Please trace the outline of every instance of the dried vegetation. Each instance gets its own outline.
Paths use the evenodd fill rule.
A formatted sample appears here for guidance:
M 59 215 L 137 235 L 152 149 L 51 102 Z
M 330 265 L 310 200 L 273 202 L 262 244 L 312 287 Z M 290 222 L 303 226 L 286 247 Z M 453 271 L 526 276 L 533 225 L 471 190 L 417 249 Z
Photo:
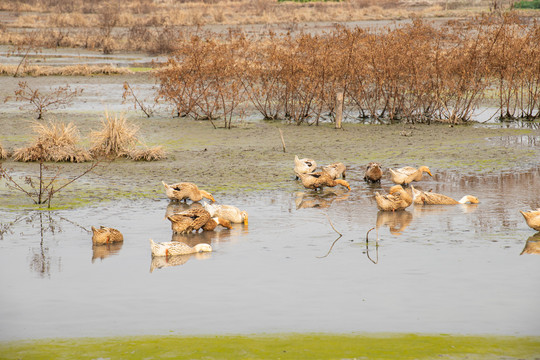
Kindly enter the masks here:
M 362 118 L 369 122 L 394 121 L 429 123 L 433 121 L 459 123 L 471 120 L 475 109 L 484 101 L 498 99 L 501 117 L 534 119 L 540 117 L 540 41 L 540 24 L 512 13 L 493 14 L 467 20 L 451 22 L 441 27 L 418 19 L 407 25 L 374 30 L 339 27 L 321 34 L 268 34 L 264 36 L 250 37 L 243 33 L 231 32 L 224 36 L 215 33 L 199 34 L 179 43 L 177 51 L 156 74 L 160 85 L 159 96 L 175 106 L 178 115 L 211 120 L 224 119 L 224 127 L 230 127 L 233 116 L 241 117 L 247 106 L 253 107 L 266 119 L 287 119 L 294 124 L 318 124 L 321 119 L 333 119 L 337 92 L 344 93 L 344 108 L 349 117 Z

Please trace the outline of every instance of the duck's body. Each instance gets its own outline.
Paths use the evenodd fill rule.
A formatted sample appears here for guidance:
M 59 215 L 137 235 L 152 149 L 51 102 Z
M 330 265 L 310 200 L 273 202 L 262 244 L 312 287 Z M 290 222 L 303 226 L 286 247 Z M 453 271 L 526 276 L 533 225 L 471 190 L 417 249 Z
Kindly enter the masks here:
M 195 208 L 167 216 L 167 219 L 171 221 L 171 226 L 174 233 L 188 233 L 193 231 L 197 231 L 201 228 L 206 231 L 213 231 L 219 224 L 230 229 L 231 225 L 228 221 L 218 218 L 213 218 L 208 211 L 202 208 Z
M 299 178 L 298 174 L 304 174 L 311 173 L 315 171 L 317 166 L 315 160 L 306 158 L 299 159 L 297 155 L 295 155 L 295 159 L 294 161 L 295 163 L 294 170 L 297 179 Z
M 403 189 L 401 185 L 397 185 L 390 188 L 389 194 L 385 195 L 380 195 L 378 191 L 375 193 L 375 197 L 377 204 L 378 209 L 384 211 L 395 211 L 402 210 L 406 208 L 412 204 L 413 198 Z
M 378 163 L 374 162 L 370 162 L 367 166 L 364 177 L 365 182 L 370 182 L 374 183 L 376 182 L 380 182 L 383 173 L 382 172 L 381 165 Z
M 236 207 L 231 205 L 224 205 L 210 204 L 204 203 L 203 206 L 211 215 L 211 216 L 215 216 L 229 221 L 232 223 L 243 223 L 248 226 L 248 213 L 245 211 L 243 211 Z
M 528 226 L 535 230 L 540 231 L 540 208 L 536 209 L 538 210 L 533 210 L 525 212 L 526 211 L 520 211 L 521 215 L 522 214 L 526 221 Z
M 338 163 L 334 163 L 323 167 L 323 171 L 327 172 L 332 178 L 333 179 L 340 177 L 344 179 L 345 179 L 346 175 L 346 167 L 343 163 L 339 162 Z
M 397 169 L 389 169 L 391 176 L 392 181 L 396 184 L 403 185 L 407 185 L 414 181 L 418 181 L 422 180 L 423 174 L 425 172 L 432 176 L 431 172 L 427 166 L 421 166 L 418 168 L 408 166 Z
M 156 243 L 150 238 L 151 252 L 152 250 L 152 256 L 170 256 L 191 254 L 201 252 L 208 252 L 212 251 L 211 245 L 204 243 L 198 244 L 193 247 L 191 247 L 181 242 L 168 242 Z
M 174 200 L 183 201 L 181 200 L 187 201 L 189 199 L 194 202 L 198 202 L 204 198 L 210 199 L 213 203 L 215 201 L 212 195 L 204 190 L 200 190 L 196 184 L 188 182 L 183 182 L 169 185 L 162 181 L 163 185 L 164 185 L 166 194 L 169 199 Z
M 333 179 L 326 171 L 324 171 L 307 174 L 298 174 L 305 188 L 317 190 L 317 189 L 321 189 L 324 187 L 334 187 L 338 185 L 341 185 L 345 187 L 350 191 L 351 189 L 349 184 L 347 181 L 340 179 Z
M 123 236 L 120 231 L 113 228 L 107 227 L 102 226 L 98 229 L 92 226 L 91 228 L 93 233 L 92 238 L 92 242 L 96 245 L 113 243 L 118 242 L 123 242 Z
M 467 195 L 463 196 L 460 200 L 456 200 L 448 196 L 441 194 L 430 192 L 426 192 L 415 189 L 413 190 L 414 196 L 414 204 L 431 205 L 443 205 L 466 204 L 478 204 L 480 200 L 476 197 L 471 195 Z

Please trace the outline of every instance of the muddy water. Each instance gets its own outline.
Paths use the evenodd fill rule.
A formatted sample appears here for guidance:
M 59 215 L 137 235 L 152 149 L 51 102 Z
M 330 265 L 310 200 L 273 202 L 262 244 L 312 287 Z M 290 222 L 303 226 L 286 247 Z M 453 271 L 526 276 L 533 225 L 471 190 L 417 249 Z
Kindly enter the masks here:
M 378 213 L 373 197 L 374 191 L 386 191 L 391 184 L 387 179 L 380 185 L 367 185 L 361 179 L 361 170 L 353 168 L 349 172 L 352 192 L 332 188 L 320 194 L 304 190 L 299 183 L 295 192 L 274 191 L 241 193 L 236 196 L 214 194 L 218 202 L 237 205 L 249 212 L 249 228 L 239 224 L 232 229 L 188 236 L 173 236 L 165 213 L 184 208 L 170 203 L 164 196 L 151 200 L 108 202 L 81 209 L 48 213 L 0 211 L 2 236 L 0 240 L 0 319 L 0 340 L 28 338 L 146 334 L 199 334 L 289 332 L 411 332 L 475 334 L 540 335 L 540 314 L 536 311 L 540 292 L 540 254 L 521 254 L 525 247 L 533 248 L 540 240 L 540 235 L 526 225 L 518 210 L 540 207 L 540 170 L 478 177 L 443 172 L 417 183 L 418 187 L 459 198 L 466 194 L 477 195 L 482 202 L 478 205 L 436 206 L 413 206 L 402 212 Z M 151 260 L 148 238 L 158 241 L 181 240 L 192 245 L 199 242 L 211 243 L 215 252 L 164 260 Z M 112 226 L 124 232 L 124 245 L 93 248 L 89 231 L 91 225 Z M 366 233 L 372 227 L 369 244 L 366 250 Z

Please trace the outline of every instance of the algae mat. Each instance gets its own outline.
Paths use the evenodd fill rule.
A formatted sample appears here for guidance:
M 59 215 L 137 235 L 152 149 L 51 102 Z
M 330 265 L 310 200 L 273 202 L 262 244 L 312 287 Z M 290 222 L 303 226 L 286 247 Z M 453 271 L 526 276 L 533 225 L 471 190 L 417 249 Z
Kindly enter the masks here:
M 193 359 L 348 359 L 356 358 L 365 359 L 431 359 L 435 358 L 458 359 L 540 359 L 540 337 L 506 337 L 393 334 L 370 335 L 286 334 L 280 335 L 222 336 L 187 337 L 180 336 L 60 339 L 8 342 L 0 343 L 1 359 L 94 359 L 99 358 L 122 359 L 156 359 L 160 358 Z

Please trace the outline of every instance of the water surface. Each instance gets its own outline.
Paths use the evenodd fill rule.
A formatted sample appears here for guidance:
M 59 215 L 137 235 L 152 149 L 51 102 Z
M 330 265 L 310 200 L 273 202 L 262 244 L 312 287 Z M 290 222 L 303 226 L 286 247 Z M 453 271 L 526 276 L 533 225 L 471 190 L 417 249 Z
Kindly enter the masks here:
M 472 176 L 441 172 L 417 184 L 419 188 L 446 194 L 456 198 L 469 194 L 479 196 L 481 203 L 477 205 L 437 206 L 412 206 L 403 212 L 379 213 L 372 195 L 376 191 L 386 192 L 391 183 L 385 179 L 381 185 L 367 185 L 361 179 L 361 168 L 348 171 L 352 192 L 332 188 L 320 194 L 304 190 L 299 183 L 295 192 L 282 191 L 252 192 L 233 194 L 213 193 L 219 203 L 235 205 L 250 212 L 249 227 L 238 224 L 232 229 L 188 236 L 173 236 L 165 212 L 181 210 L 184 206 L 172 204 L 165 198 L 102 202 L 91 207 L 50 212 L 0 210 L 0 319 L 0 340 L 51 337 L 132 335 L 145 334 L 205 334 L 291 332 L 407 332 L 467 334 L 540 335 L 540 315 L 536 310 L 540 293 L 540 253 L 522 253 L 527 244 L 536 245 L 540 235 L 527 226 L 519 211 L 540 207 L 540 169 L 494 175 Z M 158 241 L 180 240 L 192 245 L 199 242 L 211 243 L 215 252 L 165 260 L 151 258 L 148 238 Z M 124 244 L 113 247 L 92 247 L 90 228 L 93 224 L 115 227 L 124 233 Z M 373 226 L 368 247 L 366 252 L 366 234 Z

